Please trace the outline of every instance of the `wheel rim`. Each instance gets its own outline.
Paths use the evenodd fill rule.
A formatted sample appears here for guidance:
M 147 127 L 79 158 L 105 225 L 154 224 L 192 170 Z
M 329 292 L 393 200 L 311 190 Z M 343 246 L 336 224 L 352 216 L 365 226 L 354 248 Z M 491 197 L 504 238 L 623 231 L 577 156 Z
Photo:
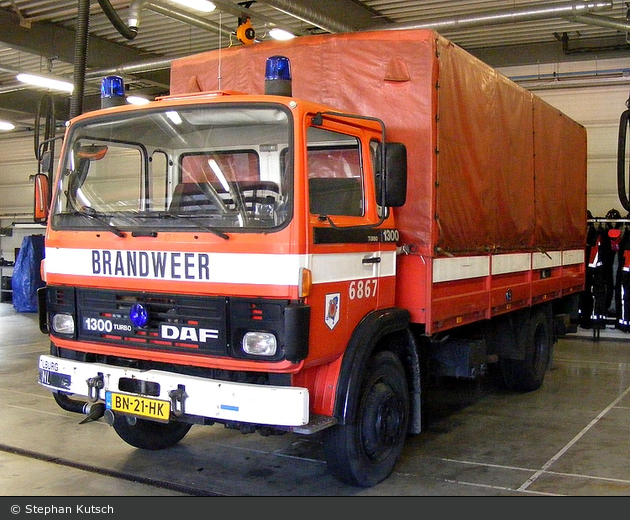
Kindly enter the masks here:
M 398 394 L 385 382 L 381 381 L 375 384 L 366 396 L 362 417 L 361 435 L 363 448 L 366 455 L 371 461 L 377 462 L 387 457 L 390 450 L 397 445 L 401 435 L 404 418 L 404 406 Z

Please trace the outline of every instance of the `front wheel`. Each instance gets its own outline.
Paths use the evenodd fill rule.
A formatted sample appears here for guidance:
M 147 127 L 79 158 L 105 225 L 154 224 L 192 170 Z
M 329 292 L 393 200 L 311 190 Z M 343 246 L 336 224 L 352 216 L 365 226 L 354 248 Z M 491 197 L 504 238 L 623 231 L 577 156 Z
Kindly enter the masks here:
M 400 456 L 407 432 L 409 417 L 409 399 L 405 371 L 398 357 L 391 352 L 385 351 L 377 354 L 368 361 L 360 392 L 355 420 L 352 424 L 336 425 L 325 432 L 324 441 L 324 452 L 328 467 L 332 474 L 344 483 L 364 487 L 373 486 L 389 476 Z
M 152 450 L 158 450 L 170 447 L 178 443 L 188 432 L 192 426 L 191 424 L 179 422 L 171 421 L 167 423 L 160 423 L 152 421 L 130 417 L 119 414 L 115 416 L 112 426 L 121 439 L 132 446 L 143 449 Z

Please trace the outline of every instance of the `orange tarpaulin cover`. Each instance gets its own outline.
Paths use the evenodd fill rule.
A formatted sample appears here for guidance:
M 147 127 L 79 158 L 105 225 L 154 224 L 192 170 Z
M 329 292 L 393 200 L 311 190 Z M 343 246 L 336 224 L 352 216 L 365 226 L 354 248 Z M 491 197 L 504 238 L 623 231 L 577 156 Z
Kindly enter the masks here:
M 204 91 L 225 90 L 256 94 L 264 93 L 265 60 L 272 55 L 286 55 L 292 62 L 293 96 L 325 104 L 336 110 L 381 118 L 387 126 L 387 140 L 405 142 L 408 154 L 408 193 L 406 206 L 395 210 L 402 241 L 411 246 L 411 253 L 425 255 L 486 253 L 543 248 L 583 247 L 586 224 L 586 135 L 583 127 L 431 30 L 365 32 L 302 37 L 286 42 L 272 42 L 229 48 L 172 61 L 171 95 L 186 93 L 192 88 Z

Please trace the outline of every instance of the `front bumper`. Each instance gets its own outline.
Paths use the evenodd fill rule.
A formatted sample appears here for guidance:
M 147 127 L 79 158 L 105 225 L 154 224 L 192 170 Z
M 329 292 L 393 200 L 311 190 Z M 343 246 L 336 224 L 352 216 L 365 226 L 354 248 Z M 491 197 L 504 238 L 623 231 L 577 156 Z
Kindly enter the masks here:
M 171 402 L 171 394 L 186 395 L 182 402 L 173 403 L 172 407 L 179 414 L 198 416 L 221 421 L 232 421 L 275 426 L 299 427 L 309 423 L 309 393 L 307 388 L 279 386 L 271 386 L 230 382 L 155 370 L 137 370 L 96 363 L 79 362 L 46 355 L 39 357 L 39 383 L 50 390 L 81 396 L 94 401 L 98 400 L 105 401 L 107 392 L 121 393 L 121 380 L 140 380 L 155 390 L 148 398 Z M 102 381 L 102 389 L 87 384 L 97 378 Z

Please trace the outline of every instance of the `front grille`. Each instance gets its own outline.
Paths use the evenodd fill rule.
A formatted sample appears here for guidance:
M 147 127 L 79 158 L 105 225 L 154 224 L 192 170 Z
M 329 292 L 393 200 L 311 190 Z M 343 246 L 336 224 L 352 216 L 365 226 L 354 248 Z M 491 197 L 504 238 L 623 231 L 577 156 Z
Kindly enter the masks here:
M 142 348 L 161 349 L 192 352 L 223 356 L 228 356 L 229 346 L 227 331 L 227 298 L 217 297 L 169 296 L 154 294 L 84 289 L 76 289 L 76 298 L 78 321 L 77 339 L 86 341 L 121 344 Z M 135 304 L 140 304 L 148 311 L 148 322 L 143 327 L 135 326 L 130 319 L 130 309 Z

